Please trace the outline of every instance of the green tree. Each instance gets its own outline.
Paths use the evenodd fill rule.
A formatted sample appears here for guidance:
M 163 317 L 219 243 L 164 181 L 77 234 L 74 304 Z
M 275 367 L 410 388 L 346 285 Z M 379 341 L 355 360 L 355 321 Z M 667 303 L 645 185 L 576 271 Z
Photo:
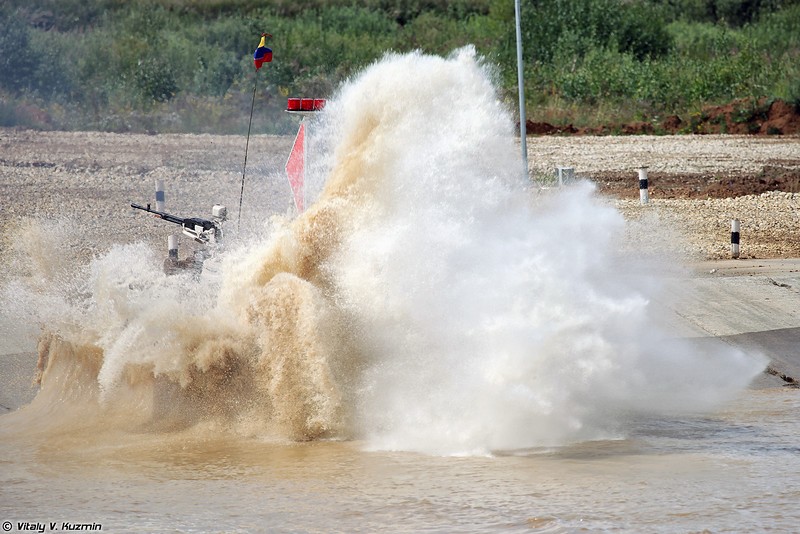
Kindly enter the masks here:
M 3 8 L 0 12 L 0 61 L 0 86 L 14 94 L 19 94 L 25 91 L 38 89 L 38 82 L 36 73 L 43 59 L 31 45 L 30 30 L 26 21 L 15 12 Z

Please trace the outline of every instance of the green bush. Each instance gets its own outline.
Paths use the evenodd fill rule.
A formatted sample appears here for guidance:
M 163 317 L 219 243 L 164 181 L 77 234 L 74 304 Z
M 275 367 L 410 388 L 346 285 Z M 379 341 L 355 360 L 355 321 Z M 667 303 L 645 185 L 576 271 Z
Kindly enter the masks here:
M 660 2 L 670 19 L 698 23 L 721 24 L 733 27 L 741 27 L 757 21 L 761 16 L 798 4 L 797 0 L 669 0 Z
M 663 28 L 665 22 L 663 11 L 649 2 L 624 3 L 617 0 L 537 0 L 526 4 L 521 17 L 526 53 L 534 61 L 549 62 L 556 56 L 566 39 L 575 54 L 583 55 L 596 48 L 608 48 L 632 55 L 639 59 L 664 56 L 671 47 L 670 36 Z
M 800 1 L 795 5 L 786 7 L 776 12 L 764 14 L 758 22 L 743 29 L 744 33 L 751 39 L 758 43 L 759 47 L 773 55 L 777 55 L 785 53 L 797 52 L 800 47 Z
M 173 68 L 169 63 L 158 57 L 151 57 L 139 60 L 135 74 L 135 83 L 145 98 L 153 101 L 160 102 L 171 100 L 178 93 L 178 86 L 175 77 Z
M 0 85 L 6 90 L 14 94 L 19 94 L 27 90 L 34 90 L 38 88 L 38 81 L 35 75 L 42 58 L 31 45 L 31 31 L 27 26 L 24 20 L 15 13 L 3 9 L 0 13 L 0 23 L 3 29 L 0 36 Z

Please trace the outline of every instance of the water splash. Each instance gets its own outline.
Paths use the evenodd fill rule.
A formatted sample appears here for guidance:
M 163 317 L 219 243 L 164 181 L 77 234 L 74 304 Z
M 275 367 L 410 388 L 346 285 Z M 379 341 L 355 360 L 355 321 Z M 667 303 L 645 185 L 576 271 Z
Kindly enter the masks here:
M 262 243 L 227 253 L 218 284 L 199 285 L 188 277 L 164 277 L 153 258 L 139 246 L 118 247 L 93 262 L 85 296 L 64 299 L 70 317 L 48 317 L 41 347 L 42 392 L 76 390 L 106 413 L 127 414 L 119 424 L 131 425 L 131 405 L 137 408 L 136 424 L 157 428 L 184 427 L 214 420 L 234 432 L 302 440 L 326 438 L 365 439 L 369 447 L 451 454 L 554 445 L 622 435 L 632 413 L 659 414 L 710 408 L 730 397 L 763 368 L 763 362 L 733 351 L 699 352 L 658 330 L 650 303 L 657 285 L 620 254 L 626 224 L 620 214 L 597 198 L 588 183 L 551 194 L 538 194 L 521 174 L 512 118 L 497 96 L 490 69 L 467 47 L 446 58 L 420 54 L 388 55 L 343 86 L 315 125 L 316 166 L 311 209 L 293 221 L 275 218 Z

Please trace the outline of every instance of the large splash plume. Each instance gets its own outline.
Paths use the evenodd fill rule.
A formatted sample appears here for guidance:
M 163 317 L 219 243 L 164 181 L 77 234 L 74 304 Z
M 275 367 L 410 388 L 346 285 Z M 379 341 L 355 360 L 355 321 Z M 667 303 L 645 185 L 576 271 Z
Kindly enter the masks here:
M 370 447 L 445 453 L 481 453 L 620 436 L 633 413 L 659 414 L 711 408 L 747 384 L 764 363 L 732 350 L 699 352 L 659 331 L 650 305 L 657 284 L 632 266 L 621 252 L 626 225 L 620 214 L 596 197 L 589 183 L 542 195 L 523 175 L 511 116 L 499 99 L 488 67 L 467 47 L 446 58 L 420 54 L 388 55 L 343 86 L 314 126 L 319 186 L 310 210 L 293 220 L 275 218 L 261 243 L 227 253 L 218 286 L 198 284 L 187 277 L 165 277 L 143 246 L 118 247 L 92 263 L 85 289 L 62 300 L 59 313 L 42 318 L 47 330 L 40 343 L 42 390 L 34 404 L 50 404 L 72 390 L 89 399 L 101 414 L 125 413 L 125 422 L 165 429 L 220 421 L 233 432 L 297 439 L 365 439 Z

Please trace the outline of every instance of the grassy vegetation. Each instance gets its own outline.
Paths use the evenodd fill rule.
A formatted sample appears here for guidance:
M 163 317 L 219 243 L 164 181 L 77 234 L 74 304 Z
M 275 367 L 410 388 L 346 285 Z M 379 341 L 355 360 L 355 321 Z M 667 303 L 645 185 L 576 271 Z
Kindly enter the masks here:
M 277 0 L 9 0 L 0 7 L 0 124 L 44 128 L 137 131 L 242 133 L 246 128 L 255 74 L 251 56 L 262 30 L 270 32 L 275 61 L 259 74 L 258 111 L 253 123 L 254 132 L 287 133 L 293 122 L 281 112 L 287 95 L 328 96 L 340 82 L 389 51 L 417 50 L 442 55 L 468 43 L 499 66 L 503 94 L 513 108 L 516 90 L 516 62 L 513 0 L 363 0 L 313 0 L 301 3 Z M 800 105 L 800 0 L 522 0 L 522 18 L 528 118 L 586 126 L 633 120 L 655 120 L 671 114 L 689 116 L 705 104 L 717 104 L 740 98 L 780 98 Z

